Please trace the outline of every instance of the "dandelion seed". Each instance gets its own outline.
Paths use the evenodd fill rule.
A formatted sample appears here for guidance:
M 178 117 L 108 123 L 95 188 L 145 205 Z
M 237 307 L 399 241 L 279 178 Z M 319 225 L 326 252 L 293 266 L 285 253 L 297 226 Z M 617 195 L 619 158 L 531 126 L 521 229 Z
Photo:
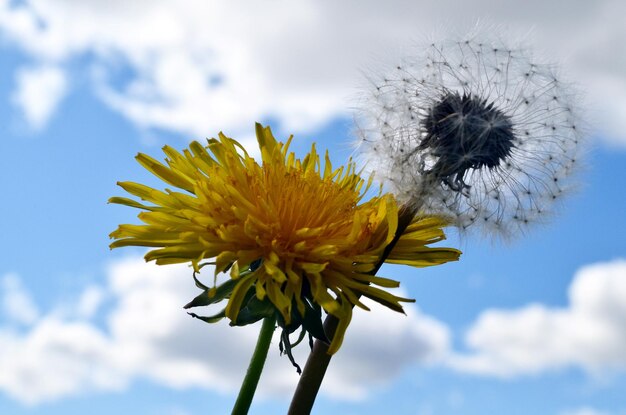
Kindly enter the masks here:
M 484 230 L 503 235 L 509 235 L 543 219 L 551 210 L 552 205 L 571 187 L 569 178 L 577 165 L 583 137 L 575 104 L 576 96 L 569 86 L 558 79 L 553 66 L 533 61 L 527 49 L 511 49 L 500 42 L 469 38 L 430 44 L 418 57 L 406 59 L 389 74 L 378 80 L 374 79 L 358 113 L 359 134 L 366 159 L 383 179 L 389 182 L 399 199 L 427 211 L 444 213 L 456 218 L 457 224 L 462 230 L 479 223 Z

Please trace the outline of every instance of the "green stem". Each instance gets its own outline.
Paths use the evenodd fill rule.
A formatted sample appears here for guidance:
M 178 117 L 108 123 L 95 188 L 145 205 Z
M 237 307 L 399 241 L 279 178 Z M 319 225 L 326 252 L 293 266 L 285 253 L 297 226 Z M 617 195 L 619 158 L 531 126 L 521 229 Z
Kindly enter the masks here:
M 288 415 L 308 415 L 311 411 L 318 392 L 332 356 L 328 352 L 329 344 L 317 339 L 306 362 L 294 394 L 288 411 Z M 383 264 L 402 235 L 415 216 L 416 210 L 407 206 L 403 206 L 398 213 L 398 226 L 393 239 L 385 249 L 381 258 L 374 269 L 370 274 L 375 275 Z M 327 337 L 331 340 L 334 336 L 339 320 L 332 315 L 328 315 L 324 322 L 324 330 Z
M 263 321 L 255 349 L 251 358 L 248 369 L 240 390 L 231 415 L 246 415 L 249 410 L 264 366 L 273 334 L 276 326 L 276 321 L 275 317 L 266 317 Z

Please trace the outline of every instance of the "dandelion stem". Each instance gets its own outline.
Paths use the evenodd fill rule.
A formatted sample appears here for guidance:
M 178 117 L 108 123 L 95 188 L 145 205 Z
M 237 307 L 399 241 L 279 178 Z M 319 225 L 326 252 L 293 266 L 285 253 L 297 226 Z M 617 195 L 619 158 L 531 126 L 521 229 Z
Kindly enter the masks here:
M 288 411 L 288 415 L 308 415 L 311 411 L 318 392 L 331 359 L 332 355 L 328 354 L 329 344 L 319 340 L 316 340 L 303 370 L 294 394 Z M 380 259 L 370 274 L 375 275 L 383 264 L 402 235 L 415 216 L 416 210 L 406 205 L 399 210 L 398 217 L 398 226 L 393 239 L 386 247 Z M 324 331 L 329 340 L 333 338 L 339 322 L 337 318 L 329 314 L 324 322 Z
M 259 336 L 244 379 L 231 415 L 246 415 L 249 410 L 264 366 L 271 341 L 276 325 L 276 321 L 275 317 L 266 317 L 263 321 Z

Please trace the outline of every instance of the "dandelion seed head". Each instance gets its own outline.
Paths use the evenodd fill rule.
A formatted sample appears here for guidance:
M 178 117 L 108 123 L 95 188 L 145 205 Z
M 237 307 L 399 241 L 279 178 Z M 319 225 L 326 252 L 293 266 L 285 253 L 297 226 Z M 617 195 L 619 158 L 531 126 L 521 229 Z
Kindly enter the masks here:
M 508 236 L 549 218 L 554 206 L 571 187 L 571 175 L 576 171 L 584 139 L 577 103 L 579 98 L 571 85 L 561 80 L 554 65 L 535 61 L 528 50 L 522 47 L 510 48 L 500 40 L 484 39 L 478 34 L 465 38 L 432 43 L 411 57 L 404 59 L 383 76 L 369 78 L 370 85 L 359 106 L 357 119 L 360 148 L 367 162 L 384 182 L 388 182 L 399 199 L 426 211 L 446 214 L 456 219 L 456 224 L 463 230 L 479 227 L 488 233 Z
M 510 119 L 497 108 L 478 97 L 452 92 L 442 97 L 440 101 L 434 104 L 422 120 L 420 126 L 425 134 L 420 144 L 415 150 L 428 150 L 437 160 L 429 173 L 437 176 L 449 187 L 457 191 L 468 186 L 463 180 L 468 169 L 494 168 L 509 156 L 515 139 Z

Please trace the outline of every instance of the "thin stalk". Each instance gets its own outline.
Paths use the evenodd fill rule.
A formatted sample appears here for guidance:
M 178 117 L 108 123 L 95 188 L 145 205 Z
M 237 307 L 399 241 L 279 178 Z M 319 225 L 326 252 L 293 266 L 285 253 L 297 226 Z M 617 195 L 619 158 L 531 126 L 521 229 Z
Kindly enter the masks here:
M 238 396 L 232 411 L 232 415 L 246 415 L 249 410 L 264 366 L 273 334 L 276 326 L 276 317 L 266 317 L 263 321 L 255 349 L 251 358 L 248 369 L 239 392 Z
M 319 340 L 316 340 L 303 370 L 294 394 L 288 411 L 288 415 L 306 415 L 310 414 L 318 392 L 332 356 L 328 352 L 329 344 Z M 374 276 L 383 264 L 402 235 L 415 216 L 415 210 L 407 206 L 403 206 L 399 211 L 398 215 L 398 226 L 393 239 L 385 249 L 379 261 L 371 272 Z M 328 315 L 324 322 L 324 330 L 327 337 L 331 340 L 334 336 L 339 320 L 332 315 Z

